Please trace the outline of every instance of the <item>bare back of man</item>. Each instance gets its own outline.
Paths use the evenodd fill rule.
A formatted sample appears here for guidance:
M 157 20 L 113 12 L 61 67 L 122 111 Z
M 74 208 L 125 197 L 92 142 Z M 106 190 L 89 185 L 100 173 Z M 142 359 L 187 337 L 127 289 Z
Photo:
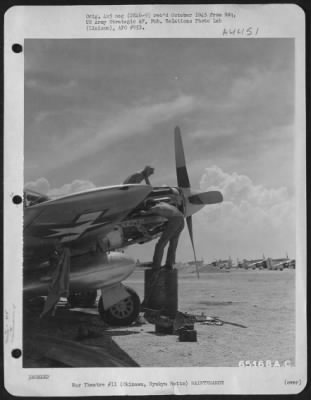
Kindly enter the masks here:
M 139 171 L 134 173 L 129 176 L 124 180 L 123 184 L 135 184 L 140 183 L 145 180 L 146 184 L 150 185 L 149 175 L 150 177 L 154 172 L 154 168 L 149 166 L 147 166 L 141 171 Z

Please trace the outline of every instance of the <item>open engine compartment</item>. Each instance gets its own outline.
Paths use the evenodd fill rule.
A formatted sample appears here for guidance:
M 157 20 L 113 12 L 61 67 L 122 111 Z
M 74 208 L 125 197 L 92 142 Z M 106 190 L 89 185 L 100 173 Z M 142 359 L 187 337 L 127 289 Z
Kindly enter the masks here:
M 166 218 L 154 215 L 144 215 L 143 212 L 148 210 L 148 203 L 151 199 L 156 203 L 165 202 L 178 207 L 176 189 L 166 186 L 154 187 L 152 191 L 127 217 L 127 218 L 114 227 L 113 231 L 106 235 L 108 249 L 111 250 L 134 244 L 142 244 L 159 237 L 163 230 L 167 221 Z M 181 196 L 183 194 L 177 189 Z M 183 212 L 183 208 L 179 211 Z

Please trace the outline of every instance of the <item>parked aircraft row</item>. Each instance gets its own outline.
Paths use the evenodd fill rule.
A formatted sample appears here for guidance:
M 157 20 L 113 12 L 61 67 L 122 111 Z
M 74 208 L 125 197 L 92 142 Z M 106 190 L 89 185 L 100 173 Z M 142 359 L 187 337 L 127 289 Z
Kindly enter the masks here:
M 229 269 L 233 268 L 254 269 L 282 270 L 286 268 L 291 269 L 295 269 L 296 263 L 295 259 L 291 259 L 287 256 L 284 258 L 265 258 L 264 256 L 260 259 L 250 259 L 252 260 L 243 259 L 241 262 L 238 258 L 236 263 L 233 263 L 231 257 L 225 260 L 217 260 L 212 263 L 216 267 Z

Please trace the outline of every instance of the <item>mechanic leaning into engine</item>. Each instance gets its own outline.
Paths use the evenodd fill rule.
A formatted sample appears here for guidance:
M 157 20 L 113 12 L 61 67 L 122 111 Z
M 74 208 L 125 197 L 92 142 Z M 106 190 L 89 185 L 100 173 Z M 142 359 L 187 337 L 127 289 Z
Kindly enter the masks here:
M 151 214 L 160 216 L 167 219 L 167 224 L 162 234 L 155 247 L 153 258 L 152 269 L 160 269 L 165 247 L 169 243 L 167 254 L 166 262 L 164 267 L 171 270 L 176 261 L 176 252 L 179 238 L 184 226 L 184 214 L 175 206 L 162 201 L 157 203 L 153 200 L 149 200 L 147 207 L 149 207 L 147 211 L 143 212 L 146 216 Z M 178 206 L 182 204 L 182 199 L 179 194 L 177 197 Z

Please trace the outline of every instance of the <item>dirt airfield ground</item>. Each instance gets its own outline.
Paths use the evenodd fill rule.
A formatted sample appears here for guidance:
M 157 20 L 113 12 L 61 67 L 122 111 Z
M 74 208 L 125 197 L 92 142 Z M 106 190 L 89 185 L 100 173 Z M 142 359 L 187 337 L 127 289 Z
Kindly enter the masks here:
M 107 346 L 114 351 L 114 355 L 128 366 L 153 367 L 189 367 L 193 366 L 226 367 L 236 367 L 241 360 L 283 362 L 288 359 L 293 366 L 295 362 L 295 271 L 286 269 L 282 271 L 254 270 L 231 270 L 201 273 L 199 281 L 195 274 L 188 271 L 179 271 L 179 311 L 197 314 L 203 313 L 207 316 L 216 316 L 221 320 L 246 326 L 246 328 L 227 324 L 221 326 L 194 324 L 197 331 L 197 342 L 179 342 L 177 335 L 164 335 L 155 333 L 154 324 L 138 324 L 128 327 L 112 328 L 106 327 L 96 314 L 96 310 L 89 310 L 89 314 L 59 309 L 53 320 L 43 321 L 38 318 L 38 313 L 28 312 L 25 317 L 24 334 L 24 367 L 46 366 L 63 367 L 63 362 L 56 362 L 57 355 L 45 354 L 45 343 L 49 343 L 50 338 L 63 339 L 77 342 L 79 346 L 88 345 L 105 350 Z M 138 270 L 124 283 L 138 292 L 141 299 L 143 299 L 144 283 L 144 271 Z M 91 356 L 87 359 L 69 361 L 67 366 L 97 366 L 100 361 L 97 356 L 95 362 Z M 84 339 L 79 338 L 79 334 L 86 326 L 92 334 Z M 49 349 L 53 346 L 50 341 Z

